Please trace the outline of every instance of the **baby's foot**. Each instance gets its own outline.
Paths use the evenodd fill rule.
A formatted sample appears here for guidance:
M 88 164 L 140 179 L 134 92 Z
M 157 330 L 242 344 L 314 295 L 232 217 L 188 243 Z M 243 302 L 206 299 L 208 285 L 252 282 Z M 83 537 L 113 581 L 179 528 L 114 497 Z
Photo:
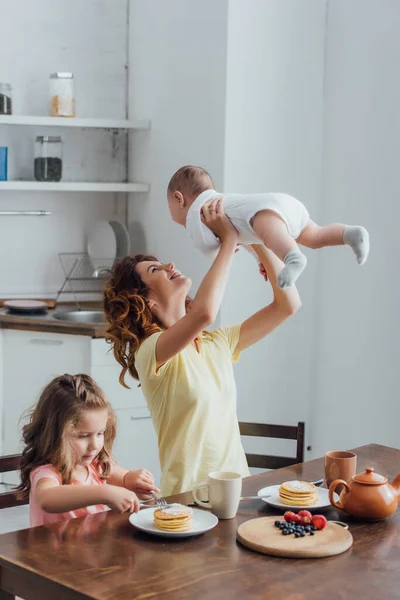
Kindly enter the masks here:
M 285 265 L 278 275 L 277 280 L 278 285 L 280 288 L 284 289 L 294 284 L 306 266 L 307 262 L 306 256 L 298 249 L 295 249 L 288 252 L 284 258 Z
M 350 246 L 354 252 L 356 256 L 357 261 L 361 266 L 366 262 L 369 252 L 370 248 L 369 237 L 368 231 L 362 226 L 347 226 L 344 232 L 344 236 L 343 237 L 344 243 Z

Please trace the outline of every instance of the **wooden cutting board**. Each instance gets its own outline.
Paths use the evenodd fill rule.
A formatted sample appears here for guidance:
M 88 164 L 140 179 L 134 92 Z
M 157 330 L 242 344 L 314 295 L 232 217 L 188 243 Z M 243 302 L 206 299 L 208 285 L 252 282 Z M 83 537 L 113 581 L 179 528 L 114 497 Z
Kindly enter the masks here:
M 316 558 L 332 556 L 345 552 L 353 545 L 353 539 L 351 533 L 338 524 L 328 522 L 327 526 L 321 531 L 316 531 L 314 536 L 307 535 L 296 539 L 293 534 L 285 536 L 274 524 L 276 517 L 270 516 L 246 521 L 239 526 L 237 533 L 237 538 L 244 546 L 261 553 L 275 556 L 299 558 Z

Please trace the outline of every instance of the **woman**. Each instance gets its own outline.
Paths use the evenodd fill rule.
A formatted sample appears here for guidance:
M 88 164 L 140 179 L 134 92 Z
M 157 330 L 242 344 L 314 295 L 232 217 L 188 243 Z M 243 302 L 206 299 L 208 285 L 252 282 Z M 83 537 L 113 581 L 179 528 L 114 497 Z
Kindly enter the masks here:
M 192 282 L 177 270 L 173 263 L 163 264 L 151 256 L 126 257 L 115 266 L 105 290 L 104 308 L 109 324 L 105 339 L 112 344 L 115 358 L 122 366 L 120 381 L 125 386 L 124 377 L 127 372 L 140 381 L 158 437 L 159 454 L 162 471 L 161 493 L 165 496 L 190 490 L 206 479 L 209 472 L 216 470 L 235 471 L 246 477 L 249 473 L 240 437 L 236 409 L 236 389 L 232 363 L 238 359 L 240 352 L 266 336 L 282 323 L 300 307 L 300 300 L 295 286 L 282 290 L 277 287 L 276 275 L 282 267 L 280 261 L 260 245 L 255 247 L 262 256 L 274 293 L 273 301 L 241 324 L 213 330 L 207 333 L 206 329 L 214 322 L 221 304 L 237 242 L 237 233 L 224 213 L 221 198 L 207 204 L 203 209 L 204 221 L 220 239 L 221 244 L 218 255 L 200 286 L 193 301 L 187 297 Z

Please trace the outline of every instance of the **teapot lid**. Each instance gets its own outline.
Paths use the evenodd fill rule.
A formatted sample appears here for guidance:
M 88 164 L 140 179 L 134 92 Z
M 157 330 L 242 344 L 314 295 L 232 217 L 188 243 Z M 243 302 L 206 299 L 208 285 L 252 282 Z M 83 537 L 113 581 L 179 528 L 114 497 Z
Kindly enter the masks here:
M 375 473 L 373 467 L 367 467 L 364 473 L 358 474 L 352 478 L 355 482 L 363 484 L 372 485 L 379 485 L 387 483 L 387 478 L 379 474 Z

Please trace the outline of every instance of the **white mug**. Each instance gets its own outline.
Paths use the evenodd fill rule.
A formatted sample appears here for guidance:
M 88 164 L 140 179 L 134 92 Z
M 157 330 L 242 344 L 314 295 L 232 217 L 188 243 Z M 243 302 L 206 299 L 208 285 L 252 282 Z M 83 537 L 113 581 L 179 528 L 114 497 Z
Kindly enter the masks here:
M 219 519 L 230 519 L 236 516 L 240 500 L 242 489 L 242 477 L 239 473 L 217 471 L 209 473 L 207 483 L 199 484 L 193 491 L 193 496 L 196 503 L 200 506 L 210 509 Z M 205 503 L 198 498 L 197 491 L 204 487 L 208 487 L 208 496 L 209 502 Z

